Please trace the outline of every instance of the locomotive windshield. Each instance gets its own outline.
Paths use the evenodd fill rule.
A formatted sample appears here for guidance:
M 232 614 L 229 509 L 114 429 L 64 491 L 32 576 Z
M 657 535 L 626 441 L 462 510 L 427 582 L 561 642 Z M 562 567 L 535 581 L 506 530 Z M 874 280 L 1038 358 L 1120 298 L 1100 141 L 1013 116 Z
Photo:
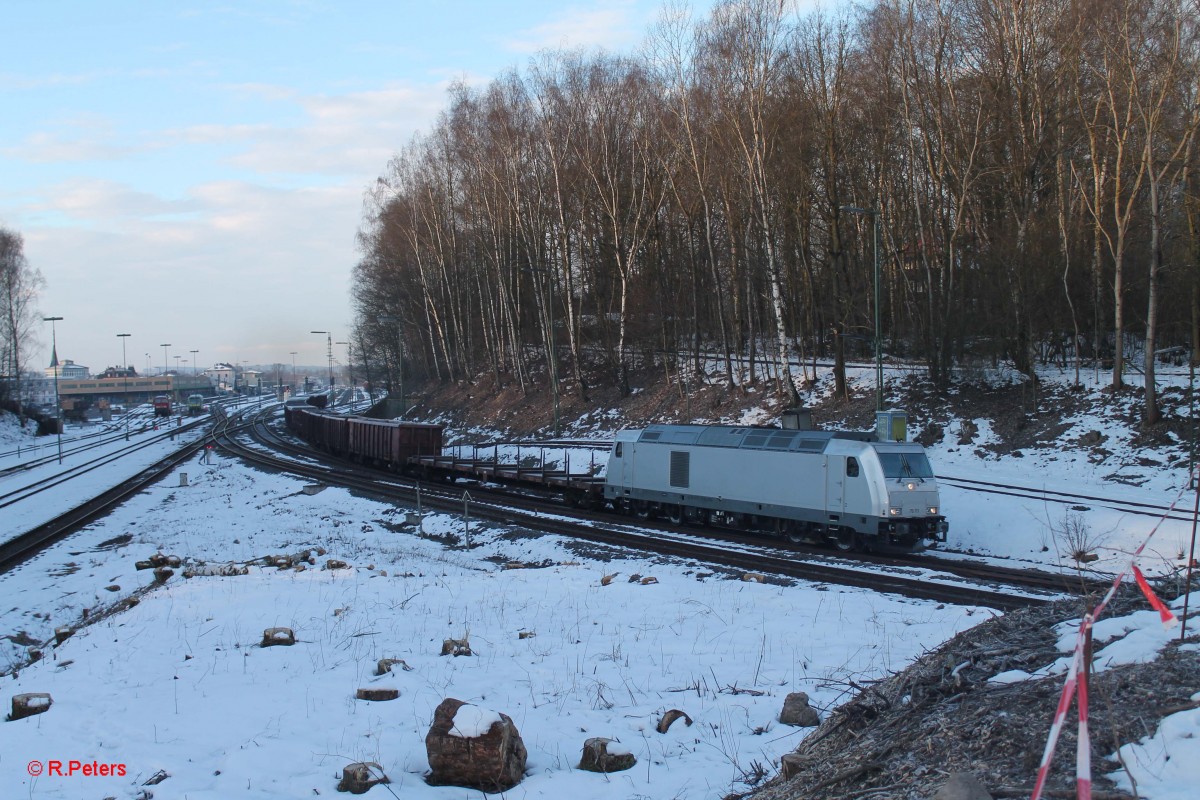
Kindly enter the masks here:
M 925 454 L 916 452 L 908 453 L 888 453 L 880 452 L 878 455 L 886 478 L 901 480 L 908 478 L 930 479 L 934 477 L 931 467 Z

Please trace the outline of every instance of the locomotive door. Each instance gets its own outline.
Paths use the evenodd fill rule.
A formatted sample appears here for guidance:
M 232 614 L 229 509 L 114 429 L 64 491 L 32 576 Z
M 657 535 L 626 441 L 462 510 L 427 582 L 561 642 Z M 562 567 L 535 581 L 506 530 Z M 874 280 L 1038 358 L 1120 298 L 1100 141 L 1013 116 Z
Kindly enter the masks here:
M 844 509 L 845 456 L 829 455 L 824 457 L 825 489 L 825 509 L 831 519 L 839 519 Z

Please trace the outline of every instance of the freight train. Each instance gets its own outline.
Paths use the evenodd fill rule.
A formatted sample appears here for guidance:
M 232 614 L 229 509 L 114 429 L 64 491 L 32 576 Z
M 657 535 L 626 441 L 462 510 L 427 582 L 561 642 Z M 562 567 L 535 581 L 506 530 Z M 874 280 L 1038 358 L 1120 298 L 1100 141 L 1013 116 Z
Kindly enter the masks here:
M 941 512 L 938 486 L 923 448 L 914 442 L 896 441 L 890 433 L 893 417 L 882 418 L 876 433 L 806 430 L 748 426 L 700 425 L 655 425 L 618 432 L 608 454 L 606 474 L 599 476 L 596 464 L 574 473 L 569 465 L 526 464 L 519 456 L 501 458 L 499 446 L 465 458 L 443 453 L 442 426 L 329 414 L 311 408 L 295 407 L 286 409 L 287 427 L 306 441 L 330 453 L 427 479 L 455 480 L 458 476 L 499 483 L 535 486 L 561 493 L 572 505 L 596 509 L 605 507 L 642 518 L 662 517 L 675 524 L 689 523 L 768 532 L 796 541 L 828 543 L 844 551 L 918 552 L 945 541 L 949 525 Z

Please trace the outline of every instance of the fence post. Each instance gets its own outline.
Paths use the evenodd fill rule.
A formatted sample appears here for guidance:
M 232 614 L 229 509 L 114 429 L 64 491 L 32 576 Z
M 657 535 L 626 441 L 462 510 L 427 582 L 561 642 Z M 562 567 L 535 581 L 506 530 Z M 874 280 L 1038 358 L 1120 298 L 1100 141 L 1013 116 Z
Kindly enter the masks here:
M 464 532 L 464 536 L 466 548 L 470 549 L 471 545 L 470 540 L 470 525 L 469 508 L 470 496 L 468 491 L 464 491 L 463 496 Z

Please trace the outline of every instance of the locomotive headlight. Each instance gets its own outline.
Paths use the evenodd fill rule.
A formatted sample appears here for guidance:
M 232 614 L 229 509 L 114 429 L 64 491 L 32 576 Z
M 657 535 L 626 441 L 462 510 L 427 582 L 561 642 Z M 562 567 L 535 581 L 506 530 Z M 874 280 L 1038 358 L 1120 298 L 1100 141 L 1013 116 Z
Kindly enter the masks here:
M 899 506 L 893 506 L 889 508 L 889 516 L 899 516 L 903 509 Z
M 917 484 L 913 482 L 906 483 L 906 487 L 909 491 L 913 491 L 917 488 Z
M 938 512 L 938 507 L 936 506 L 930 506 L 928 509 L 928 513 L 932 515 L 936 515 Z

